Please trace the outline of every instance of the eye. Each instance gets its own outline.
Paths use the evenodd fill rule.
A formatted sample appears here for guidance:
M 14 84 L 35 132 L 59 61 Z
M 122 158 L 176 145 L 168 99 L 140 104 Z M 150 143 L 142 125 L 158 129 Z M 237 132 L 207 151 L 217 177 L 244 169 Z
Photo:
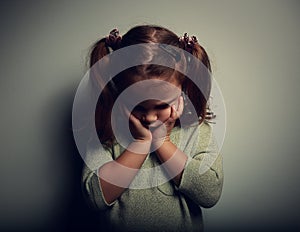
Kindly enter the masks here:
M 156 106 L 156 109 L 166 109 L 170 107 L 169 104 L 163 104 Z
M 145 108 L 140 105 L 136 105 L 138 106 L 134 107 L 133 111 L 141 112 L 145 112 L 147 110 Z

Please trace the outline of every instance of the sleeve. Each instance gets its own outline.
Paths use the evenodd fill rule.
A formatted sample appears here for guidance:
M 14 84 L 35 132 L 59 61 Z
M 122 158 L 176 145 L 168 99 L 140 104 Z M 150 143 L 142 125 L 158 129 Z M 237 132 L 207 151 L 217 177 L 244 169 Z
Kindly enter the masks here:
M 82 173 L 81 185 L 84 198 L 87 203 L 92 209 L 97 210 L 105 210 L 112 206 L 115 202 L 110 203 L 110 204 L 106 202 L 102 193 L 100 182 L 99 178 L 97 174 L 98 173 L 98 169 L 104 164 L 110 161 L 112 161 L 112 157 L 110 152 L 106 150 L 102 150 L 102 151 L 96 153 L 98 154 L 93 153 L 93 155 L 88 156 L 93 158 L 87 158 L 85 161 Z
M 204 125 L 200 127 L 200 132 L 194 141 L 192 146 L 194 151 L 186 163 L 178 190 L 194 201 L 198 205 L 205 208 L 209 208 L 215 205 L 218 201 L 221 195 L 223 184 L 223 170 L 222 157 L 218 149 L 216 142 L 212 133 L 212 128 L 208 124 L 204 124 Z M 193 142 L 193 139 L 189 140 Z

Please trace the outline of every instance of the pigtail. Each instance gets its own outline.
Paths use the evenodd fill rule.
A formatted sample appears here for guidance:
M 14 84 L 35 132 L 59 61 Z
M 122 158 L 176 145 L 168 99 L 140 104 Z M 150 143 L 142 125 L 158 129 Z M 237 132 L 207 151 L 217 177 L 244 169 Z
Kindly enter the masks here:
M 100 142 L 104 145 L 111 146 L 114 140 L 114 136 L 112 130 L 110 120 L 111 122 L 111 113 L 117 94 L 115 90 L 115 87 L 112 81 L 108 82 L 103 79 L 109 76 L 107 73 L 107 68 L 110 64 L 107 55 L 113 51 L 119 49 L 121 45 L 122 38 L 119 33 L 118 29 L 114 28 L 109 35 L 101 39 L 95 43 L 92 47 L 90 54 L 90 75 L 92 83 L 96 90 L 95 92 L 97 93 L 101 92 L 97 102 L 95 113 L 95 123 L 96 129 Z M 103 62 L 98 62 L 101 58 Z
M 209 58 L 207 53 L 203 47 L 199 44 L 195 36 L 189 37 L 186 32 L 183 37 L 180 37 L 179 41 L 181 42 L 181 46 L 188 52 L 201 61 L 200 68 L 198 62 L 192 62 L 194 61 L 187 56 L 187 61 L 189 69 L 193 71 L 196 70 L 200 73 L 197 75 L 196 80 L 191 80 L 190 78 L 186 78 L 183 84 L 183 90 L 188 96 L 192 104 L 196 111 L 197 115 L 199 119 L 199 124 L 206 120 L 212 119 L 214 115 L 210 109 L 208 101 L 210 96 L 211 88 L 211 66 Z M 199 83 L 197 84 L 202 87 L 200 91 L 199 87 L 195 83 Z
M 114 94 L 110 89 L 109 85 L 105 85 L 104 77 L 105 75 L 105 66 L 108 65 L 108 59 L 105 60 L 106 56 L 110 53 L 110 47 L 107 42 L 107 37 L 101 39 L 95 43 L 92 47 L 90 54 L 90 58 L 89 62 L 90 68 L 90 77 L 96 94 L 101 93 L 98 99 L 95 111 L 95 125 L 98 137 L 101 143 L 108 146 L 112 144 L 113 139 L 113 135 L 110 122 L 111 118 L 111 110 L 113 106 L 114 102 Z M 100 59 L 104 59 L 101 65 L 97 63 Z
M 205 67 L 207 69 L 203 72 L 200 73 L 204 74 L 200 76 L 202 87 L 202 91 L 201 95 L 202 95 L 199 100 L 202 106 L 202 108 L 200 114 L 200 123 L 204 120 L 208 120 L 208 121 L 214 118 L 215 117 L 214 113 L 210 110 L 209 100 L 211 92 L 212 83 L 211 74 L 211 66 L 209 57 L 207 53 L 203 47 L 198 43 L 196 43 L 193 50 L 192 49 L 192 54 L 200 60 Z
M 102 58 L 110 53 L 109 50 L 109 48 L 106 43 L 106 38 L 102 38 L 93 45 L 91 49 L 90 56 L 90 62 L 89 64 L 90 68 L 98 61 Z

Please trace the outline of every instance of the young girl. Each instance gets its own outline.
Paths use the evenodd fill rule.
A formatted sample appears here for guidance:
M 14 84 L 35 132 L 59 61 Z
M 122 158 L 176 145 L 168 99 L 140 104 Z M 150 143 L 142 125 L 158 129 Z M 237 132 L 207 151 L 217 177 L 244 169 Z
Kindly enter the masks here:
M 104 148 L 94 152 L 93 166 L 85 166 L 82 180 L 83 192 L 89 204 L 99 212 L 99 222 L 103 231 L 203 231 L 203 225 L 201 207 L 208 208 L 214 206 L 220 198 L 223 182 L 222 159 L 214 142 L 211 128 L 209 121 L 207 94 L 201 91 L 207 87 L 209 93 L 210 83 L 201 90 L 195 85 L 192 80 L 180 72 L 169 67 L 153 64 L 143 64 L 128 69 L 116 75 L 104 88 L 99 97 L 95 115 L 95 123 L 99 139 Z M 119 49 L 138 44 L 159 44 L 170 45 L 186 51 L 201 61 L 207 70 L 211 71 L 209 59 L 204 49 L 198 42 L 196 37 L 190 37 L 186 34 L 181 38 L 166 28 L 150 25 L 135 26 L 121 37 L 117 30 L 113 30 L 110 35 L 98 41 L 92 49 L 90 60 L 90 68 L 101 59 Z M 189 65 L 189 58 L 165 46 L 161 46 L 171 63 Z M 214 162 L 203 173 L 199 168 L 207 157 L 214 157 Z M 154 56 L 155 51 L 150 49 L 145 53 L 149 61 Z M 192 108 L 195 112 L 197 121 L 188 119 L 193 114 Z M 129 128 L 131 138 L 126 140 L 126 128 Z M 104 157 L 107 161 L 103 163 L 98 161 Z M 156 167 L 162 167 L 158 172 Z M 201 77 L 199 72 L 199 79 L 208 77 Z

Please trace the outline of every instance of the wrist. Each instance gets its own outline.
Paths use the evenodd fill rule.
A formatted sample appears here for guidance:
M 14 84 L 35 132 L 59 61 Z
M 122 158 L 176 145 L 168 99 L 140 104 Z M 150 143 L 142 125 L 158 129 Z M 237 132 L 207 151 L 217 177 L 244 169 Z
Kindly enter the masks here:
M 132 142 L 131 142 L 126 149 L 131 152 L 137 154 L 148 154 L 150 150 L 152 141 L 150 140 L 136 140 Z
M 152 140 L 151 149 L 153 150 L 157 150 L 163 146 L 167 143 L 171 142 L 170 141 L 170 137 L 168 136 L 166 136 L 162 138 L 154 139 Z

